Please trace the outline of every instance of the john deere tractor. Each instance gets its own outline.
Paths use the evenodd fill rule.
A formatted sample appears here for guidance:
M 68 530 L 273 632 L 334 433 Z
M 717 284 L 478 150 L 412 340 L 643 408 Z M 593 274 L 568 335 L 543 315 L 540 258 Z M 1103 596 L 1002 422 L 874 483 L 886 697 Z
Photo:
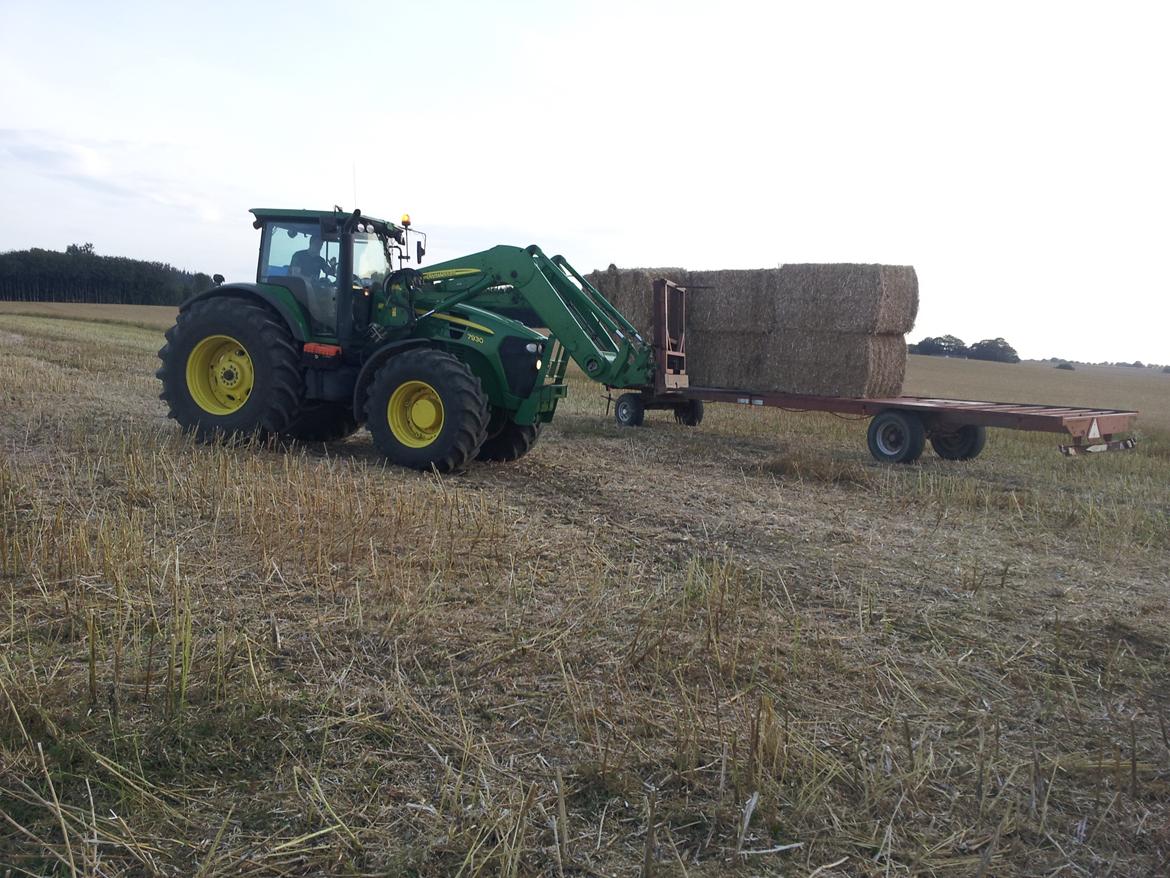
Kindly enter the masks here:
M 499 246 L 420 271 L 426 237 L 410 230 L 409 216 L 397 224 L 355 212 L 254 209 L 255 226 L 261 233 L 256 282 L 218 285 L 185 301 L 160 353 L 162 397 L 180 426 L 202 439 L 256 435 L 322 442 L 344 438 L 365 423 L 377 448 L 395 464 L 445 473 L 462 468 L 472 460 L 513 461 L 530 450 L 567 389 L 564 379 L 569 357 L 592 379 L 612 387 L 643 387 L 653 382 L 653 350 L 636 329 L 561 257 L 548 257 L 537 247 Z

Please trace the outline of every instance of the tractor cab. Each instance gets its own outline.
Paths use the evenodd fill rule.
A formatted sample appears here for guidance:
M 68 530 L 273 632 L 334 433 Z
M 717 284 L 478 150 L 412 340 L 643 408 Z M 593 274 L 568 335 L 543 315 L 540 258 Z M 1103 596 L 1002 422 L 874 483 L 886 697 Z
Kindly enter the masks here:
M 371 296 L 386 276 L 410 259 L 405 251 L 406 227 L 355 213 L 253 209 L 254 226 L 262 230 L 256 283 L 285 288 L 303 308 L 309 319 L 312 336 L 338 338 L 350 334 L 353 324 L 368 321 Z M 418 258 L 425 251 L 419 245 Z

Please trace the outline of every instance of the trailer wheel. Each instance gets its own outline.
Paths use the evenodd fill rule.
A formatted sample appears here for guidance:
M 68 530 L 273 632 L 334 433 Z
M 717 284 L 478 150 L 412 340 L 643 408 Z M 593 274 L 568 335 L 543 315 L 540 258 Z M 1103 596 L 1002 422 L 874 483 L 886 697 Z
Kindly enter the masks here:
M 921 419 L 914 413 L 896 410 L 889 410 L 876 415 L 870 423 L 867 439 L 869 449 L 873 457 L 880 462 L 889 463 L 912 463 L 920 457 L 925 447 L 926 438 L 925 429 Z
M 703 419 L 704 413 L 704 405 L 702 400 L 690 400 L 674 409 L 675 419 L 677 423 L 691 427 L 696 427 L 700 425 Z
M 618 397 L 615 407 L 615 419 L 618 426 L 633 427 L 639 427 L 644 423 L 645 407 L 641 394 L 635 393 L 625 393 Z
M 974 425 L 964 425 L 954 432 L 933 434 L 930 438 L 931 445 L 939 457 L 947 460 L 964 461 L 976 458 L 983 451 L 987 437 L 986 427 Z

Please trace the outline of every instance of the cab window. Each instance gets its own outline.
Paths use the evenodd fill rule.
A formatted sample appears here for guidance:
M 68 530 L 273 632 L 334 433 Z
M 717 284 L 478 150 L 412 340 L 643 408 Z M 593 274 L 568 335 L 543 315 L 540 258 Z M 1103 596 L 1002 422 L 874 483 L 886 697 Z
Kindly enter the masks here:
M 326 266 L 337 258 L 339 246 L 336 235 L 323 236 L 318 223 L 273 223 L 267 225 L 258 277 L 259 282 L 292 275 L 304 276 L 308 280 L 319 282 L 325 279 L 326 273 L 314 257 L 318 257 Z M 311 276 L 313 266 L 319 269 L 316 277 Z
M 257 282 L 273 284 L 287 288 L 308 313 L 313 331 L 327 334 L 333 332 L 336 326 L 336 302 L 338 287 L 339 238 L 337 234 L 323 234 L 319 223 L 277 222 L 265 224 Z
M 354 283 L 368 289 L 379 285 L 388 272 L 388 268 L 384 249 L 381 241 L 375 234 L 365 233 L 355 233 L 354 238 L 353 263 Z

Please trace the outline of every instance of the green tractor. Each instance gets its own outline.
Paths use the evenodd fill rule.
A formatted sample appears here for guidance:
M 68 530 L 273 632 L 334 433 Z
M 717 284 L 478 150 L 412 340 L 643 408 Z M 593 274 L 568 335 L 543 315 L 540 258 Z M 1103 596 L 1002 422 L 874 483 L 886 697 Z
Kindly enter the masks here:
M 339 440 L 366 424 L 379 451 L 395 464 L 444 473 L 463 468 L 472 460 L 513 461 L 530 450 L 567 390 L 564 378 L 571 357 L 589 377 L 612 388 L 641 388 L 654 382 L 654 349 L 610 303 L 561 257 L 548 257 L 537 247 L 501 246 L 420 270 L 411 266 L 410 236 L 414 234 L 414 264 L 422 264 L 426 236 L 411 232 L 409 216 L 397 224 L 355 212 L 253 209 L 261 235 L 256 282 L 220 284 L 185 301 L 160 351 L 162 392 L 172 418 L 201 440 L 256 435 L 315 441 Z

